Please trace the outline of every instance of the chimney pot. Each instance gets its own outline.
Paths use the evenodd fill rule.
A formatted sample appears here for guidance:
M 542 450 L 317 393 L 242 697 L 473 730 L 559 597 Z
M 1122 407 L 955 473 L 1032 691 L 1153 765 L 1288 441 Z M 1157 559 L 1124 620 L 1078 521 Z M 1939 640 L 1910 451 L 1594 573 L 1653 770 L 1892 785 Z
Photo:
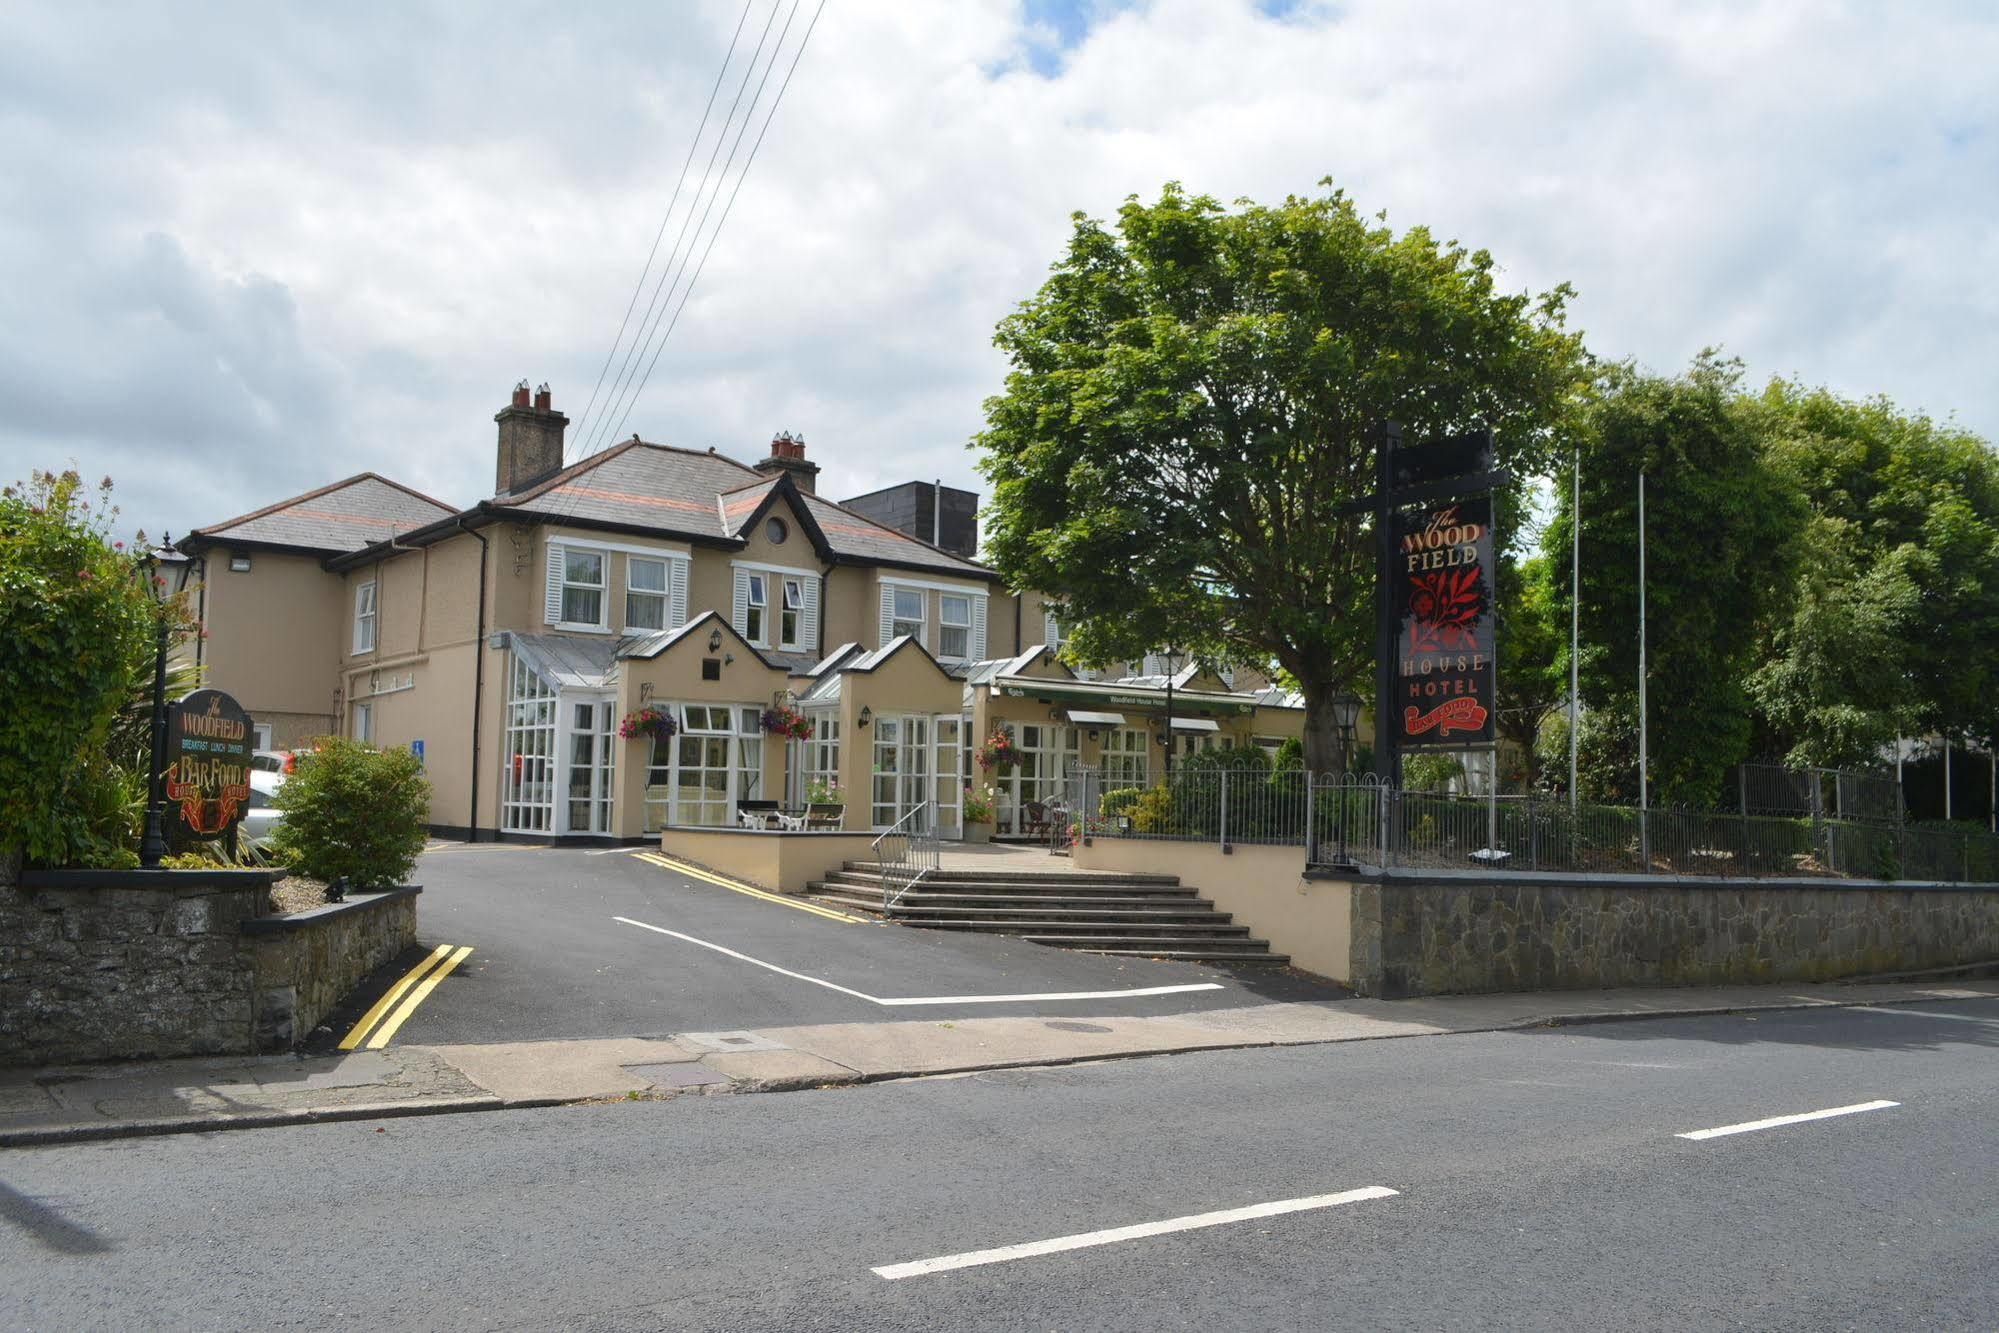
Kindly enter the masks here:
M 529 406 L 530 399 L 528 382 L 524 379 L 517 383 L 513 391 L 512 400 L 512 405 L 521 408 L 525 408 Z
M 535 393 L 533 404 L 535 410 L 545 412 L 552 410 L 552 395 L 548 384 L 544 382 Z

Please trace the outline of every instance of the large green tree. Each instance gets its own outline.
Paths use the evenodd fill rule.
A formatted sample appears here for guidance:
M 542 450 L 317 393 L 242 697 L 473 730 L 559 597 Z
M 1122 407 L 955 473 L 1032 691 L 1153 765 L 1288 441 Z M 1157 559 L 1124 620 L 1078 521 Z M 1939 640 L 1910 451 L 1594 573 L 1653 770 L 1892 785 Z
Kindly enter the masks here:
M 1276 661 L 1306 696 L 1305 759 L 1311 769 L 1332 771 L 1339 749 L 1330 701 L 1343 690 L 1371 693 L 1374 571 L 1369 521 L 1342 508 L 1372 492 L 1376 428 L 1399 420 L 1411 442 L 1491 425 L 1502 464 L 1524 475 L 1540 471 L 1575 415 L 1590 378 L 1580 335 L 1564 328 L 1567 285 L 1538 294 L 1501 292 L 1491 256 L 1414 227 L 1398 235 L 1328 184 L 1327 193 L 1266 206 L 1242 201 L 1232 208 L 1169 184 L 1154 204 L 1126 200 L 1114 230 L 1078 213 L 1068 248 L 1041 289 L 1001 323 L 995 339 L 1013 367 L 977 441 L 994 494 L 986 512 L 988 557 L 1015 586 L 1038 590 L 1056 602 L 1070 653 L 1088 664 L 1129 660 L 1168 642 L 1213 659 Z
M 1623 366 L 1607 367 L 1581 439 L 1581 690 L 1590 725 L 1583 728 L 1584 788 L 1601 797 L 1635 796 L 1639 635 L 1638 476 L 1645 472 L 1648 770 L 1659 800 L 1701 806 L 1716 800 L 1728 769 L 1750 755 L 1755 708 L 1747 683 L 1769 625 L 1787 607 L 1807 512 L 1800 493 L 1767 455 L 1758 412 L 1740 391 L 1740 365 L 1705 352 L 1682 377 L 1667 378 Z M 1545 549 L 1566 567 L 1573 533 L 1572 485 L 1566 480 L 1556 488 L 1556 513 L 1545 534 Z M 1567 622 L 1572 601 L 1567 580 L 1554 580 L 1551 599 L 1557 622 Z
M 1757 403 L 1774 464 L 1805 497 L 1812 509 L 1800 574 L 1785 612 L 1772 622 L 1762 662 L 1750 683 L 1767 721 L 1769 744 L 1799 763 L 1847 765 L 1871 763 L 1897 735 L 1941 734 L 1983 740 L 1999 735 L 1999 460 L 1987 443 L 1967 431 L 1899 410 L 1886 398 L 1851 401 L 1830 392 L 1781 381 L 1772 384 Z

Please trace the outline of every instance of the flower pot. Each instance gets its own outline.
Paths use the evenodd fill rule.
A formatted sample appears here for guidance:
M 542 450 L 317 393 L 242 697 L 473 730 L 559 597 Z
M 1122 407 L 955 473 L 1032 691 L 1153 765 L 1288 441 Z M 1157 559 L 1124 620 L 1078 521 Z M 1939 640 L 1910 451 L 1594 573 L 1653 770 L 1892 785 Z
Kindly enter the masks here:
M 981 844 L 990 842 L 994 829 L 993 823 L 989 821 L 981 822 L 967 822 L 963 826 L 963 842 Z

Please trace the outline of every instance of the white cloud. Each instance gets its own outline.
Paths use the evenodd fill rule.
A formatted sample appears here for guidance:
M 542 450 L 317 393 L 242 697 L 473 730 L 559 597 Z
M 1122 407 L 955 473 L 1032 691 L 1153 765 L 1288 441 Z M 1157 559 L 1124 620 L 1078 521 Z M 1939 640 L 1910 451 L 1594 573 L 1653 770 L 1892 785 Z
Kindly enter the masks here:
M 1999 401 L 1984 346 L 1999 305 L 1999 104 L 1986 73 L 1999 61 L 1999 21 L 1978 7 L 1305 5 L 1274 19 L 1248 3 L 1090 7 L 1079 39 L 1051 54 L 1052 26 L 1008 6 L 831 2 L 712 259 L 626 431 L 753 456 L 778 427 L 803 431 L 834 495 L 921 476 L 977 484 L 965 445 L 1004 369 L 989 341 L 993 323 L 1040 282 L 1078 208 L 1100 215 L 1172 178 L 1222 197 L 1276 198 L 1332 175 L 1365 206 L 1492 250 L 1516 288 L 1572 281 L 1592 349 L 1670 370 L 1716 341 L 1766 373 L 1897 398 L 1999 435 Z M 22 16 L 0 56 L 0 169 L 17 187 L 0 206 L 0 270 L 11 312 L 0 328 L 10 410 L 0 414 L 0 472 L 68 461 L 118 475 L 128 514 L 179 531 L 367 467 L 464 503 L 490 487 L 493 414 L 515 378 L 548 379 L 573 416 L 586 402 L 740 9 L 728 0 L 709 7 L 168 11 L 106 19 L 52 6 Z M 755 0 L 746 47 L 767 10 Z

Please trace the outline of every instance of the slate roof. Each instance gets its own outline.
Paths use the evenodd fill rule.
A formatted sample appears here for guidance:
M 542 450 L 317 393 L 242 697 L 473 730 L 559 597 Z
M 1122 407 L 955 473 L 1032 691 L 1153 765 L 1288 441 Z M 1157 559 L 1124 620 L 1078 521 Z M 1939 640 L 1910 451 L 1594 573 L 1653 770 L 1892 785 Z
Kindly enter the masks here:
M 194 529 L 181 544 L 194 549 L 233 542 L 286 547 L 317 553 L 347 553 L 447 518 L 456 512 L 453 508 L 375 473 L 365 472 L 209 527 Z
M 773 479 L 719 453 L 631 440 L 575 464 L 516 496 L 497 497 L 486 505 L 493 511 L 635 528 L 687 537 L 738 541 L 774 492 L 784 487 L 796 496 L 820 539 L 835 558 L 855 562 L 878 562 L 977 579 L 992 579 L 992 571 L 877 523 L 824 498 L 797 489 L 786 477 Z

